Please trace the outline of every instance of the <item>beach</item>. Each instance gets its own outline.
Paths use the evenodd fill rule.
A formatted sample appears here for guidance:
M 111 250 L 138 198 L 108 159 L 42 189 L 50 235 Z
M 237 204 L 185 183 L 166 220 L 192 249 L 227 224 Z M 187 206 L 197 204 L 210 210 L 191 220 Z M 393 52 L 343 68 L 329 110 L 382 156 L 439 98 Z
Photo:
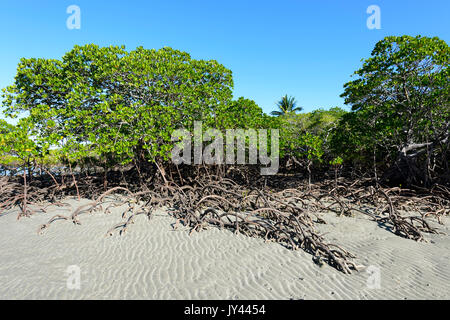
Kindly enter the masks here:
M 443 217 L 444 225 L 439 225 L 431 218 L 431 224 L 446 234 L 425 234 L 426 242 L 417 242 L 400 237 L 362 214 L 351 217 L 339 216 L 331 212 L 320 215 L 328 224 L 316 225 L 329 242 L 338 244 L 355 255 L 357 263 L 367 267 L 347 275 L 329 266 L 314 263 L 311 255 L 301 250 L 291 251 L 279 244 L 212 227 L 189 235 L 189 229 L 181 226 L 174 231 L 175 220 L 167 210 L 159 209 L 150 221 L 144 216 L 137 217 L 136 222 L 122 235 L 106 236 L 107 230 L 122 220 L 120 207 L 106 213 L 102 210 L 80 216 L 81 226 L 62 220 L 56 221 L 39 236 L 37 232 L 39 225 L 46 222 L 55 214 L 67 215 L 75 208 L 89 200 L 65 199 L 72 207 L 49 206 L 46 213 L 40 212 L 17 221 L 17 211 L 12 210 L 0 217 L 0 299 L 262 299 L 450 299 L 450 252 L 449 217 Z M 79 286 L 70 285 L 74 269 L 79 271 Z

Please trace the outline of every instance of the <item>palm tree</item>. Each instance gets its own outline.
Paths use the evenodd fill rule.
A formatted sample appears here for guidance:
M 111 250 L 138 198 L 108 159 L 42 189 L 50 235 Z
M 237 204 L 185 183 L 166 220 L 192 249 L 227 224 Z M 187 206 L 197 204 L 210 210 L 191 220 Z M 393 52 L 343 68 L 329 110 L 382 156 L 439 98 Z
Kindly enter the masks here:
M 303 108 L 299 106 L 297 108 L 296 103 L 297 103 L 294 97 L 285 95 L 278 103 L 277 101 L 277 105 L 280 110 L 281 111 L 272 111 L 270 115 L 279 116 L 291 113 L 295 113 L 295 112 L 303 110 Z

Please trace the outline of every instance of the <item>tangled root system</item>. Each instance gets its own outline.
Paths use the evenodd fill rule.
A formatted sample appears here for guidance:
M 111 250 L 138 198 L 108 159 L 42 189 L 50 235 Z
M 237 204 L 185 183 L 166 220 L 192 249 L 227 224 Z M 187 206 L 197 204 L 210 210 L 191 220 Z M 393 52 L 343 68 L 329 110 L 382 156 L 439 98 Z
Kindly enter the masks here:
M 316 224 L 327 223 L 321 216 L 325 212 L 334 212 L 338 215 L 352 216 L 358 214 L 366 215 L 376 222 L 386 225 L 397 235 L 417 241 L 425 241 L 424 233 L 440 233 L 437 229 L 431 226 L 427 219 L 434 218 L 438 223 L 442 223 L 442 217 L 450 213 L 450 192 L 445 186 L 436 186 L 431 190 L 416 190 L 376 187 L 362 179 L 351 183 L 345 181 L 335 182 L 326 180 L 312 185 L 304 185 L 299 180 L 281 176 L 272 177 L 268 180 L 263 178 L 249 184 L 250 178 L 245 181 L 207 174 L 190 177 L 177 182 L 173 179 L 137 185 L 122 183 L 100 193 L 101 189 L 91 177 L 79 181 L 76 189 L 84 198 L 88 194 L 94 194 L 94 200 L 80 206 L 68 215 L 57 214 L 37 229 L 40 234 L 55 221 L 66 220 L 81 225 L 80 215 L 98 210 L 108 213 L 112 208 L 125 206 L 122 215 L 123 221 L 108 229 L 105 235 L 122 234 L 134 223 L 137 216 L 144 215 L 150 220 L 156 208 L 167 208 L 176 221 L 174 229 L 181 225 L 190 228 L 191 234 L 210 227 L 225 229 L 251 237 L 258 237 L 268 241 L 277 242 L 290 249 L 296 250 L 300 249 L 312 255 L 315 262 L 327 264 L 347 274 L 364 267 L 356 264 L 354 255 L 337 244 L 329 243 L 316 229 Z M 64 186 L 53 179 L 55 183 L 40 189 L 30 185 L 26 188 L 18 182 L 10 181 L 4 176 L 0 181 L 0 214 L 16 206 L 20 208 L 18 217 L 27 216 L 33 213 L 26 203 L 44 203 L 45 199 L 51 199 L 52 204 L 63 205 L 58 199 L 67 196 L 65 190 L 71 190 L 70 186 Z M 406 214 L 414 211 L 417 215 Z

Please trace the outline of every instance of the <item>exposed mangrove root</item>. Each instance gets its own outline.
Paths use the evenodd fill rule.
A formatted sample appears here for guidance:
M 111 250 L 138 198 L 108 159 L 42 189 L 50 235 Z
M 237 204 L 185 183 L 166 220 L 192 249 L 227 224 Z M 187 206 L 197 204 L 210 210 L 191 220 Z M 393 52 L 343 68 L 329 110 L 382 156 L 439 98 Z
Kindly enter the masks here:
M 191 234 L 212 226 L 253 237 L 259 237 L 266 241 L 277 242 L 292 250 L 300 249 L 312 255 L 315 263 L 325 263 L 347 274 L 364 267 L 356 264 L 354 255 L 337 244 L 329 243 L 316 229 L 316 224 L 326 223 L 322 214 L 332 211 L 339 215 L 353 216 L 361 213 L 381 224 L 388 225 L 394 234 L 417 241 L 425 241 L 425 233 L 440 233 L 428 222 L 430 218 L 442 224 L 442 218 L 450 213 L 450 190 L 444 186 L 434 186 L 432 190 L 416 189 L 384 188 L 365 179 L 349 182 L 342 179 L 324 180 L 320 183 L 306 184 L 297 179 L 284 176 L 274 176 L 269 179 L 252 180 L 241 170 L 235 171 L 232 179 L 214 175 L 209 171 L 205 174 L 198 170 L 195 175 L 182 173 L 177 168 L 178 174 L 169 173 L 165 180 L 155 178 L 147 179 L 140 171 L 138 180 L 144 184 L 128 183 L 122 174 L 117 184 L 111 178 L 107 184 L 113 187 L 102 193 L 104 179 L 90 176 L 77 179 L 72 171 L 67 179 L 57 175 L 47 175 L 45 182 L 35 180 L 27 188 L 27 203 L 41 205 L 43 212 L 49 205 L 48 198 L 53 205 L 66 205 L 59 200 L 68 195 L 87 198 L 90 194 L 94 200 L 75 208 L 69 215 L 57 214 L 37 229 L 40 234 L 55 221 L 64 220 L 80 225 L 80 215 L 100 210 L 107 214 L 114 208 L 121 208 L 123 221 L 114 225 L 106 232 L 106 236 L 125 233 L 140 214 L 151 220 L 155 209 L 164 207 L 176 220 L 175 229 L 181 224 L 190 228 Z M 19 217 L 32 214 L 30 207 L 24 208 L 24 188 L 18 179 L 12 181 L 3 176 L 0 180 L 0 214 L 14 207 L 22 208 Z M 64 181 L 73 181 L 68 186 Z M 36 183 L 41 183 L 41 188 L 36 187 Z M 177 184 L 175 177 L 181 177 Z

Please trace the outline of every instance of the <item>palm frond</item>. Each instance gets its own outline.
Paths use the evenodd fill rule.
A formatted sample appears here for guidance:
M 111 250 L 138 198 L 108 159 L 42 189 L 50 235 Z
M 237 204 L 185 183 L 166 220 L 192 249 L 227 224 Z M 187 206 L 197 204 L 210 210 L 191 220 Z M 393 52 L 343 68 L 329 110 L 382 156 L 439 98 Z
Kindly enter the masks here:
M 299 107 L 296 106 L 296 102 L 295 98 L 286 94 L 286 95 L 281 98 L 276 104 L 280 111 L 275 111 L 271 112 L 271 115 L 279 116 L 290 113 L 295 113 L 295 112 L 303 110 L 303 108 L 299 106 Z

